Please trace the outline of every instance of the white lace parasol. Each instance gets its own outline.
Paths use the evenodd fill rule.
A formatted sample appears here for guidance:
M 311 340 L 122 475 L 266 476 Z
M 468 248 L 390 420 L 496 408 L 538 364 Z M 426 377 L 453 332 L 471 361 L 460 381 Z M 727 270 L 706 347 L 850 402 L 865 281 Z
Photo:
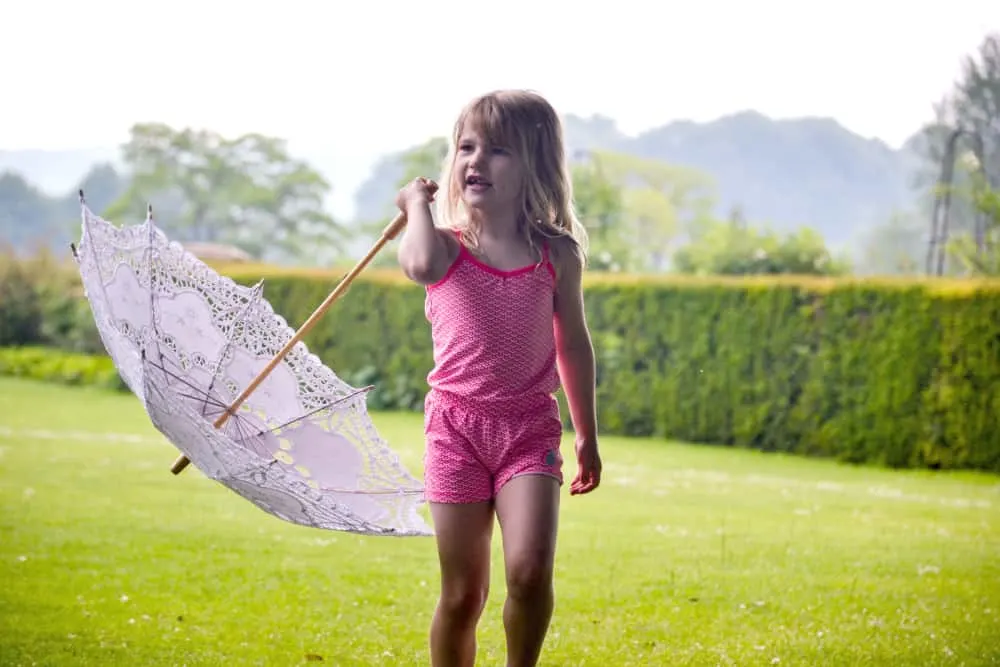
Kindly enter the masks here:
M 305 331 L 294 332 L 264 298 L 261 283 L 249 288 L 219 274 L 167 237 L 153 222 L 151 210 L 144 224 L 117 227 L 91 212 L 81 194 L 83 236 L 74 254 L 101 339 L 127 385 L 142 403 L 155 426 L 184 454 L 173 470 L 178 473 L 189 461 L 209 476 L 276 517 L 300 525 L 374 535 L 431 535 L 432 531 L 417 511 L 423 501 L 423 486 L 404 469 L 397 456 L 379 436 L 365 408 L 366 391 L 346 384 L 299 340 Z M 378 249 L 374 249 L 309 320 L 311 325 Z M 377 247 L 397 232 L 403 221 L 399 218 L 387 229 Z

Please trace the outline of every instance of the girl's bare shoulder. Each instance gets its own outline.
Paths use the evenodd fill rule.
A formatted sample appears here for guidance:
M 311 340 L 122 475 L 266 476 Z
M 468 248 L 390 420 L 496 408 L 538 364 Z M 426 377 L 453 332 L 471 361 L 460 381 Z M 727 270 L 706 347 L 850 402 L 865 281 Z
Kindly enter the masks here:
M 563 235 L 545 239 L 550 252 L 550 260 L 553 264 L 558 282 L 562 283 L 567 279 L 574 282 L 578 280 L 583 268 L 583 251 L 575 239 L 567 235 Z

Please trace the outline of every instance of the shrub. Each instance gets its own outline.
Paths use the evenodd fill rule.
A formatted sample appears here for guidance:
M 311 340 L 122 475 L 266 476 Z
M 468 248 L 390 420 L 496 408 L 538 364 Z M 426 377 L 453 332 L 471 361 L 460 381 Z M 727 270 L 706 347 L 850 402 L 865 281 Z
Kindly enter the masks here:
M 70 385 L 94 386 L 123 391 L 129 390 L 118 373 L 110 357 L 102 355 L 91 355 L 74 353 L 47 347 L 30 346 L 24 347 L 0 348 L 0 376 L 11 376 Z
M 586 300 L 598 361 L 598 406 L 601 432 L 679 439 L 694 442 L 819 456 L 899 467 L 1000 469 L 1000 283 L 983 281 L 769 277 L 748 278 L 640 277 L 593 275 L 586 280 Z M 423 290 L 390 271 L 367 270 L 305 339 L 310 348 L 341 376 L 356 386 L 376 385 L 369 402 L 373 408 L 420 410 L 432 359 L 429 329 L 423 313 Z M 10 330 L 36 331 L 40 338 L 83 348 L 96 338 L 88 311 L 78 294 L 70 307 L 63 292 L 43 291 L 39 303 L 23 309 L 14 301 L 0 303 L 0 321 Z M 332 272 L 234 267 L 222 270 L 246 285 L 265 277 L 265 295 L 293 327 L 302 324 L 335 285 L 341 274 Z

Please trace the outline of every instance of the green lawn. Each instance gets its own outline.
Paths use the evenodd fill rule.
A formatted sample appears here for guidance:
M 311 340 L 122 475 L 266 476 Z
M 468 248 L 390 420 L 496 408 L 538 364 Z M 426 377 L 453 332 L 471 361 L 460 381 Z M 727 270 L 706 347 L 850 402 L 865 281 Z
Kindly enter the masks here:
M 650 441 L 605 438 L 605 485 L 591 497 L 565 498 L 557 576 L 557 608 L 542 664 L 623 667 L 629 665 L 970 665 L 1000 663 L 1000 478 L 965 474 L 902 473 L 840 466 L 832 463 Z M 437 565 L 431 538 L 367 538 L 292 526 L 269 516 L 191 468 L 176 478 L 168 469 L 177 452 L 154 431 L 134 396 L 0 378 L 0 665 L 296 665 L 427 665 L 426 632 L 436 595 Z M 420 473 L 420 415 L 377 414 L 377 425 L 415 472 Z M 502 576 L 499 566 L 480 634 L 481 665 L 502 665 Z

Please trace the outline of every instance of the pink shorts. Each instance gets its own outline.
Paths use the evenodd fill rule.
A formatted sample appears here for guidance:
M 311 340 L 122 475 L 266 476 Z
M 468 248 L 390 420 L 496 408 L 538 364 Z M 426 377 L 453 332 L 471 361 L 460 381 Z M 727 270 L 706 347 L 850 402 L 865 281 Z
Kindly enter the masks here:
M 468 405 L 455 395 L 432 390 L 425 399 L 425 428 L 426 446 L 424 462 L 425 497 L 429 502 L 446 503 L 467 503 L 491 500 L 509 480 L 518 475 L 541 474 L 551 476 L 563 484 L 561 452 L 562 428 L 558 404 L 553 396 L 544 396 L 501 408 L 497 406 Z

